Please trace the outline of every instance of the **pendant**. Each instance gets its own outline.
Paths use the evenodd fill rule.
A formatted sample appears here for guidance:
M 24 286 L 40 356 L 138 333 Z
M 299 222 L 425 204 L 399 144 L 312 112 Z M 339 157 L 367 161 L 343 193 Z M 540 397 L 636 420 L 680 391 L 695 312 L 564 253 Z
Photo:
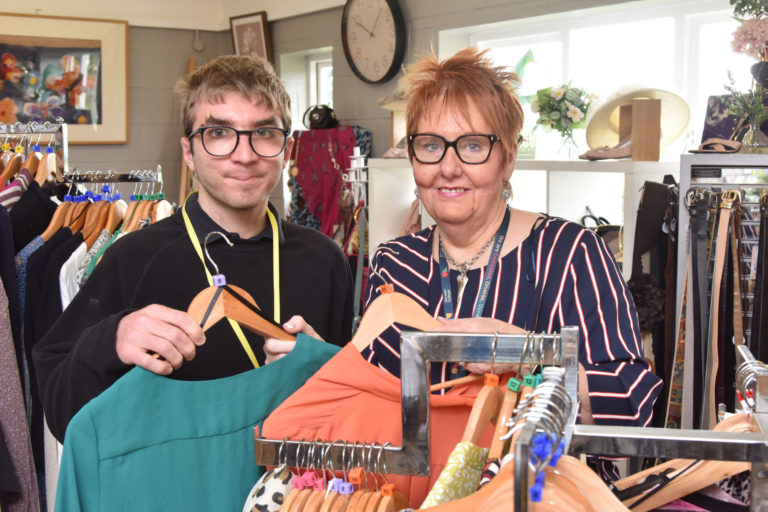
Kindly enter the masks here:
M 457 297 L 456 304 L 459 304 L 463 295 L 464 290 L 468 280 L 465 272 L 461 272 L 457 279 L 458 289 L 458 293 Z

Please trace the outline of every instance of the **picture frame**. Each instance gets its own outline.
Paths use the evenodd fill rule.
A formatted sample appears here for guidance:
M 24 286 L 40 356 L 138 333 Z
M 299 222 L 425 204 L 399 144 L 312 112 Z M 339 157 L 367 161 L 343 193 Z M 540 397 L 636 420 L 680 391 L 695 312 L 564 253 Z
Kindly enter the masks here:
M 11 110 L 0 109 L 5 115 L 0 122 L 36 122 L 53 121 L 60 116 L 68 124 L 68 144 L 128 144 L 128 21 L 6 13 L 0 13 L 0 24 L 3 28 L 0 38 L 0 79 L 4 85 L 0 89 L 0 101 Z
M 269 28 L 267 20 L 266 11 L 262 11 L 254 13 L 232 17 L 230 17 L 231 36 L 233 43 L 234 53 L 237 55 L 246 55 L 262 57 L 272 63 L 272 52 Z

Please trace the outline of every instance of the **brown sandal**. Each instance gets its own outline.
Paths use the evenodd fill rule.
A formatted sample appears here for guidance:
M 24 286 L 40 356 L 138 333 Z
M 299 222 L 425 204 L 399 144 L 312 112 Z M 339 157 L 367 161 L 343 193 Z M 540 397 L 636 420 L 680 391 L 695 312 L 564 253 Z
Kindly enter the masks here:
M 742 142 L 727 139 L 715 138 L 709 138 L 702 143 L 697 150 L 691 150 L 690 153 L 731 153 L 738 152 L 742 146 Z

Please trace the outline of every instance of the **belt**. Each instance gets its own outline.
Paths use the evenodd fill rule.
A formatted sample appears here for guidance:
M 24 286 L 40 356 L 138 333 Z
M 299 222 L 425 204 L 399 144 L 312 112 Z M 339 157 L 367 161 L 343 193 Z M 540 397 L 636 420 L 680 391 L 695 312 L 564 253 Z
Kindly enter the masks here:
M 720 302 L 720 291 L 723 275 L 730 223 L 731 211 L 734 201 L 738 199 L 738 192 L 730 190 L 725 190 L 720 197 L 719 208 L 717 216 L 716 228 L 712 242 L 714 246 L 714 263 L 712 276 L 711 297 L 709 312 L 709 321 L 707 341 L 707 362 L 705 370 L 705 380 L 704 397 L 702 403 L 702 428 L 713 429 L 716 423 L 715 384 L 719 361 L 718 354 L 718 322 Z
M 694 404 L 700 404 L 702 400 L 703 376 L 706 360 L 705 344 L 707 328 L 705 308 L 707 304 L 707 294 L 706 290 L 708 258 L 708 214 L 709 192 L 707 188 L 690 188 L 686 194 L 685 203 L 689 216 L 690 260 L 691 298 L 690 307 L 692 319 L 692 332 L 686 334 L 686 340 L 691 342 L 693 354 L 691 372 L 693 380 L 690 390 Z M 692 423 L 695 428 L 699 428 L 701 424 L 701 408 L 696 405 L 693 409 Z
M 768 271 L 768 258 L 764 257 L 765 251 L 768 246 L 768 187 L 763 192 L 760 199 L 760 222 L 758 246 L 752 250 L 758 250 L 756 276 L 752 314 L 751 349 L 760 361 L 768 361 L 768 288 L 765 282 Z

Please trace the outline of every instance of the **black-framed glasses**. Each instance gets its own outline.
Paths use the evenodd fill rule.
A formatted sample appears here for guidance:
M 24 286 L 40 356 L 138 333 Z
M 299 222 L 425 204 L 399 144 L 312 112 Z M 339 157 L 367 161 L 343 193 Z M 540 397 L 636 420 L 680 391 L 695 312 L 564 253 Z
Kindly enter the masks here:
M 287 138 L 291 132 L 280 128 L 272 127 L 261 127 L 251 130 L 237 130 L 231 127 L 223 126 L 202 126 L 187 136 L 190 141 L 196 134 L 200 134 L 204 150 L 212 156 L 223 157 L 230 155 L 235 151 L 243 134 L 247 135 L 252 150 L 261 157 L 270 158 L 279 155 L 285 147 Z
M 449 147 L 453 147 L 461 161 L 467 164 L 481 164 L 487 161 L 491 153 L 493 146 L 499 139 L 498 135 L 490 134 L 465 134 L 450 142 L 440 135 L 429 133 L 408 134 L 408 139 L 413 156 L 418 162 L 426 164 L 434 164 L 440 162 L 444 157 Z

